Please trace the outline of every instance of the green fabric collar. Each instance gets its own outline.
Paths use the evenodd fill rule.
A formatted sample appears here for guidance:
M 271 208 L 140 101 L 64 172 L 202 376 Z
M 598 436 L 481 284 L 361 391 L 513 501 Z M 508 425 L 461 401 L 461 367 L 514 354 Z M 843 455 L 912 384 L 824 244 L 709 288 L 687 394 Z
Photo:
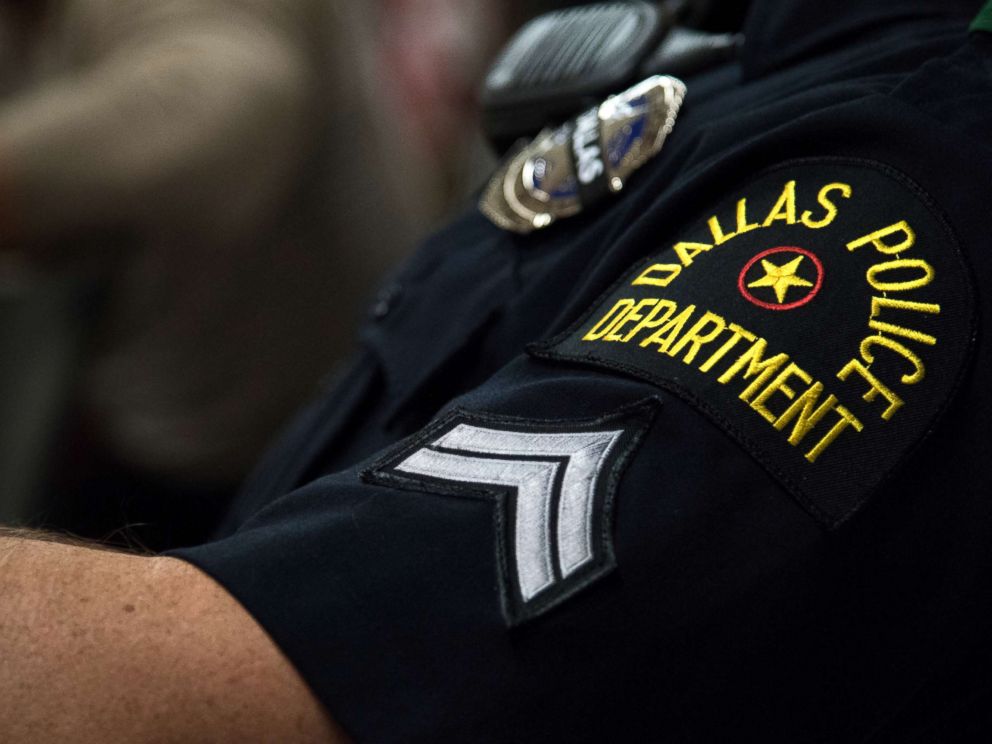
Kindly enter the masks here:
M 992 33 L 992 0 L 988 0 L 973 22 L 970 28 L 971 31 L 982 31 Z

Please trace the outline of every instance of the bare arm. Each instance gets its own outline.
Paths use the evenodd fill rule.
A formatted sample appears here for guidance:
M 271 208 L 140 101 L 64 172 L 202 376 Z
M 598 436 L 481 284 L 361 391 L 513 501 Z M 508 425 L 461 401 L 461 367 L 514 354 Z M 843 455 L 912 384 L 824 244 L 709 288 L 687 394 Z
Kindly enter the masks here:
M 233 598 L 200 571 L 176 559 L 140 557 L 20 537 L 0 532 L 0 707 L 0 730 L 6 743 L 67 740 L 87 742 L 130 741 L 240 741 L 341 742 L 345 739 L 268 636 Z

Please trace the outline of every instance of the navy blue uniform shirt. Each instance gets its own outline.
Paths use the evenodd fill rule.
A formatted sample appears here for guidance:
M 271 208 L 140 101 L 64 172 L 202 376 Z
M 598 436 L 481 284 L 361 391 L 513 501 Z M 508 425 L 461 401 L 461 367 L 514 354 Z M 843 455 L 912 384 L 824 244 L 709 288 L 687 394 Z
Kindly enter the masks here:
M 258 469 L 216 542 L 178 552 L 222 583 L 272 635 L 337 721 L 359 741 L 767 741 L 810 742 L 971 740 L 990 730 L 992 575 L 992 356 L 985 330 L 992 315 L 992 35 L 966 31 L 980 4 L 975 0 L 755 0 L 740 61 L 687 79 L 686 105 L 664 149 L 608 204 L 524 237 L 500 231 L 474 210 L 429 241 L 383 291 L 353 367 L 290 430 Z

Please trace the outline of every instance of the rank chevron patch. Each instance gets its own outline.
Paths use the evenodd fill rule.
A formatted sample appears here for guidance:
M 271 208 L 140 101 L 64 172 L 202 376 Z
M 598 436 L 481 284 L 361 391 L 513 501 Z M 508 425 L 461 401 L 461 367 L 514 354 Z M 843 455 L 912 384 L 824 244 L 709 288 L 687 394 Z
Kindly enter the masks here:
M 405 490 L 493 500 L 497 512 L 496 544 L 504 615 L 510 626 L 538 616 L 607 574 L 616 565 L 612 544 L 612 504 L 621 474 L 654 415 L 658 402 L 653 398 L 596 420 L 560 421 L 531 420 L 458 410 L 439 421 L 362 474 L 363 481 Z

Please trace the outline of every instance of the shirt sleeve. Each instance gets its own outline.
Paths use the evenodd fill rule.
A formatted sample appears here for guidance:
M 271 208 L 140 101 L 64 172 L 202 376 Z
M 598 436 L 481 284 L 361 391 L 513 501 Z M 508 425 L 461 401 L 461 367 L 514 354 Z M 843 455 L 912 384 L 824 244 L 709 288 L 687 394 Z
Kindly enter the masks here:
M 411 439 L 354 469 L 322 478 L 274 502 L 221 542 L 176 552 L 223 584 L 269 631 L 340 724 L 359 741 L 593 741 L 622 735 L 645 741 L 663 731 L 704 740 L 738 724 L 772 736 L 793 734 L 817 716 L 809 688 L 840 677 L 868 637 L 849 621 L 858 594 L 833 596 L 853 578 L 850 566 L 825 552 L 822 529 L 761 467 L 688 405 L 638 382 L 588 370 L 549 378 L 534 360 L 521 359 Z M 777 711 L 796 706 L 796 718 L 762 716 L 768 690 L 774 690 Z M 592 489 L 581 515 L 567 505 Z M 546 502 L 555 511 L 549 522 L 535 515 Z M 590 536 L 584 564 L 578 533 Z M 524 534 L 536 524 L 550 537 Z M 541 575 L 542 556 L 552 567 Z M 760 687 L 747 683 L 758 672 Z

